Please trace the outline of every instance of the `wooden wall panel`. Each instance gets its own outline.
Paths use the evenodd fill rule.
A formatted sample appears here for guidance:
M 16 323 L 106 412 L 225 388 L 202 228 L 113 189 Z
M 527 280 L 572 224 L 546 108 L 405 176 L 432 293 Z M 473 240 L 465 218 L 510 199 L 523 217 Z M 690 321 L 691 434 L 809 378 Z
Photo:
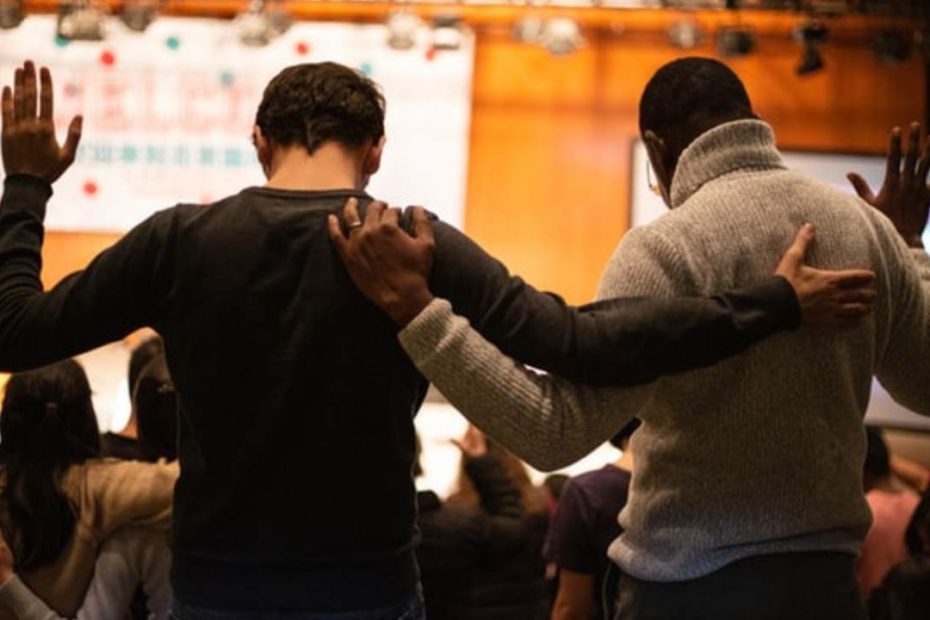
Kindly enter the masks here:
M 603 33 L 589 37 L 587 47 L 566 58 L 552 58 L 545 51 L 518 44 L 501 34 L 487 34 L 478 39 L 466 227 L 469 234 L 535 285 L 559 292 L 575 303 L 590 301 L 605 263 L 628 226 L 630 171 L 629 154 L 637 134 L 638 97 L 657 68 L 680 55 L 660 34 L 626 37 Z M 925 118 L 924 67 L 920 58 L 893 67 L 877 64 L 868 47 L 837 46 L 823 51 L 828 70 L 802 79 L 794 73 L 801 54 L 799 46 L 786 37 L 762 41 L 762 53 L 729 63 L 744 80 L 760 115 L 773 125 L 782 148 L 882 153 L 891 126 Z M 709 45 L 691 52 L 697 55 L 714 55 L 714 49 Z

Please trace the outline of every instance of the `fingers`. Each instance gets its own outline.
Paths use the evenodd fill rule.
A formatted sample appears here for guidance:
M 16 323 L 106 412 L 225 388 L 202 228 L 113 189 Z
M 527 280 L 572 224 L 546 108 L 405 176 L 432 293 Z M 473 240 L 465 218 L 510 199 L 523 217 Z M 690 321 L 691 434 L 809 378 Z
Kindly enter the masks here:
M 870 305 L 874 304 L 877 297 L 877 293 L 874 289 L 868 288 L 860 288 L 855 290 L 843 291 L 837 299 L 840 304 L 863 304 Z
M 854 173 L 849 173 L 847 177 L 859 197 L 871 204 L 875 201 L 875 196 L 865 179 L 858 174 Z
M 348 241 L 343 234 L 337 215 L 330 214 L 328 218 L 327 224 L 329 235 L 338 252 L 344 259 L 346 256 Z
M 399 208 L 389 208 L 384 211 L 383 216 L 381 220 L 382 225 L 386 224 L 395 227 L 399 227 L 399 224 L 401 212 Z
M 917 176 L 917 182 L 926 184 L 927 182 L 928 173 L 930 173 L 930 140 L 928 140 L 925 146 L 921 157 L 918 163 Z
M 5 85 L 2 92 L 2 126 L 4 131 L 11 129 L 14 121 L 14 113 L 13 92 L 11 88 Z
M 909 181 L 914 178 L 916 169 L 920 143 L 920 132 L 921 128 L 920 123 L 914 122 L 909 126 L 908 146 L 905 156 L 903 174 L 905 180 Z
M 353 230 L 361 226 L 362 224 L 358 209 L 358 200 L 352 196 L 347 201 L 344 207 L 343 215 L 350 233 Z
M 901 128 L 895 127 L 891 133 L 889 141 L 889 152 L 886 171 L 886 182 L 897 182 L 900 176 L 901 158 Z
M 421 207 L 414 207 L 412 217 L 414 237 L 429 244 L 434 244 L 434 238 L 432 226 L 428 218 L 426 210 Z
M 837 288 L 848 290 L 871 286 L 874 282 L 876 277 L 874 272 L 867 270 L 847 270 L 835 272 L 833 282 Z
M 24 82 L 23 80 L 24 92 L 23 111 L 25 118 L 32 119 L 36 117 L 37 101 L 37 84 L 35 67 L 32 61 L 26 61 L 24 68 Z
M 76 154 L 82 134 L 83 117 L 79 115 L 74 117 L 69 125 L 66 139 L 61 152 L 62 162 L 69 166 L 75 159 Z
M 52 121 L 53 117 L 54 100 L 52 79 L 51 74 L 48 68 L 42 67 L 40 71 L 40 117 L 44 120 Z
M 813 224 L 807 223 L 802 226 L 785 255 L 785 259 L 798 263 L 803 262 L 806 256 L 809 247 L 815 238 L 816 230 Z
M 13 91 L 14 101 L 14 116 L 16 120 L 21 120 L 24 116 L 23 108 L 24 94 L 23 84 L 24 78 L 24 73 L 22 68 L 17 68 L 14 73 L 14 87 Z
M 387 209 L 387 205 L 383 202 L 379 201 L 374 201 L 367 206 L 365 217 L 365 226 L 368 228 L 372 228 L 378 225 L 381 220 L 383 212 Z

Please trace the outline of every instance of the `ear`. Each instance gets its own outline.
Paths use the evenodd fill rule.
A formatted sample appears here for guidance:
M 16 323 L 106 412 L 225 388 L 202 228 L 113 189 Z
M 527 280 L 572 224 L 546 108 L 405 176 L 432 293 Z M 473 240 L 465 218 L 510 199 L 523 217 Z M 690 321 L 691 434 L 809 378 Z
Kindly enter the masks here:
M 382 136 L 367 152 L 363 166 L 363 172 L 364 176 L 369 177 L 374 174 L 380 169 L 381 159 L 386 141 L 386 137 Z
M 669 170 L 666 163 L 668 160 L 668 150 L 664 141 L 656 134 L 651 130 L 647 130 L 643 135 L 643 141 L 653 170 L 656 174 L 657 179 L 663 198 L 667 205 L 671 206 L 670 195 L 670 191 L 672 180 L 672 171 Z
M 272 152 L 272 148 L 270 142 L 263 134 L 262 130 L 258 125 L 254 125 L 252 133 L 253 144 L 256 151 L 257 158 L 262 168 L 267 179 L 271 176 Z

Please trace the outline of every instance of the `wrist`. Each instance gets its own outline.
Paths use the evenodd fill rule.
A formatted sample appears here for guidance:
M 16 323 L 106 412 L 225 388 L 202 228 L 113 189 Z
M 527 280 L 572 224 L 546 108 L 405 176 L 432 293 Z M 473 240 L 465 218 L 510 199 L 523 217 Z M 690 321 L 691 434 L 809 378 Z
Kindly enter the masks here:
M 434 297 L 427 287 L 423 286 L 401 294 L 393 294 L 380 305 L 382 309 L 398 327 L 404 328 L 415 318 L 433 301 Z

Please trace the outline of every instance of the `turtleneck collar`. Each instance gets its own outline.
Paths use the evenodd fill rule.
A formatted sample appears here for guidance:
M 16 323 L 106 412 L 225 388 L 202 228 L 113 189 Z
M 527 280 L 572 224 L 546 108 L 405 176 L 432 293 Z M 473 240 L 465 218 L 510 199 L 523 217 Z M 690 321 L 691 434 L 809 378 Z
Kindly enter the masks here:
M 673 179 L 671 191 L 672 208 L 679 207 L 706 183 L 733 172 L 744 170 L 784 169 L 785 165 L 775 145 L 774 133 L 768 124 L 759 120 L 742 120 L 722 124 L 700 135 L 682 154 Z

